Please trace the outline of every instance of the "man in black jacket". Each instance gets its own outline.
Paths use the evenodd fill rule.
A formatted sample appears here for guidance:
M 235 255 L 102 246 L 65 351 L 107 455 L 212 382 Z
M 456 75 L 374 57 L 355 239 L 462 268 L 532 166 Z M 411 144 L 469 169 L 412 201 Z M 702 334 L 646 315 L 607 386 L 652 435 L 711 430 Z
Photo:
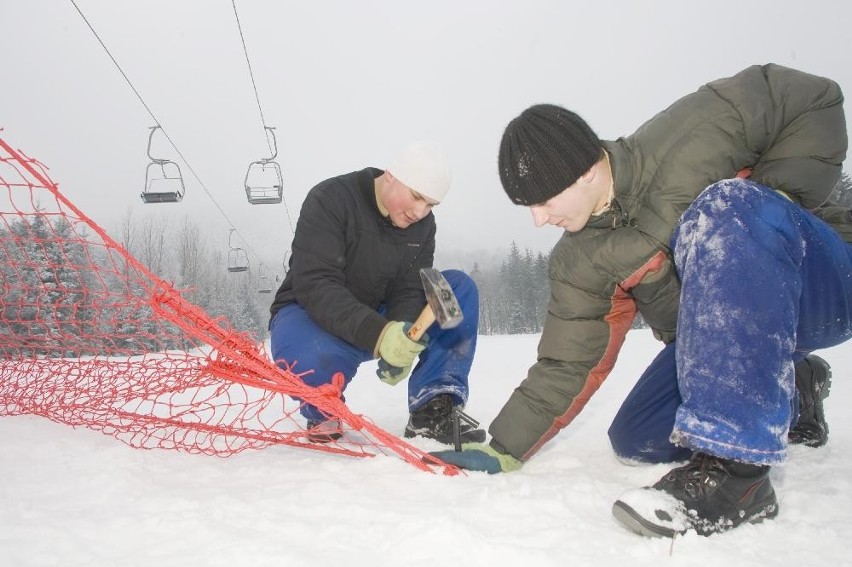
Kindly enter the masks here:
M 419 269 L 432 266 L 435 247 L 436 222 L 431 210 L 447 195 L 451 179 L 450 166 L 440 144 L 413 141 L 400 152 L 387 170 L 368 168 L 329 179 L 312 188 L 303 203 L 294 238 L 289 271 L 272 304 L 270 322 L 272 357 L 282 365 L 297 363 L 294 373 L 310 372 L 301 377 L 310 386 L 330 384 L 335 373 L 343 374 L 345 388 L 362 363 L 379 357 L 378 376 L 393 386 L 412 374 L 408 384 L 410 418 L 404 433 L 406 437 L 424 436 L 446 443 L 452 443 L 452 409 L 465 404 L 469 395 L 468 376 L 474 354 L 478 327 L 478 291 L 472 279 L 459 270 L 444 271 L 465 316 L 461 325 L 446 331 L 435 325 L 418 342 L 407 338 L 407 330 L 426 305 Z M 309 440 L 326 443 L 341 437 L 340 423 L 312 405 L 303 403 L 299 411 L 307 419 Z M 484 441 L 485 432 L 465 424 L 462 428 L 463 441 Z M 419 354 L 419 364 L 410 371 Z

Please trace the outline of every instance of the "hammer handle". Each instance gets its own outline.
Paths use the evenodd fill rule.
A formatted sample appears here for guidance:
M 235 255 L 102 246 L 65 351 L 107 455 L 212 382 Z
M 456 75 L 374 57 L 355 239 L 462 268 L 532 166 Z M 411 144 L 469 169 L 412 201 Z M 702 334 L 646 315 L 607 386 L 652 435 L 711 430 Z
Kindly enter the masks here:
M 408 338 L 415 342 L 420 340 L 428 327 L 435 322 L 436 317 L 430 305 L 427 304 L 417 319 L 412 325 L 407 334 Z

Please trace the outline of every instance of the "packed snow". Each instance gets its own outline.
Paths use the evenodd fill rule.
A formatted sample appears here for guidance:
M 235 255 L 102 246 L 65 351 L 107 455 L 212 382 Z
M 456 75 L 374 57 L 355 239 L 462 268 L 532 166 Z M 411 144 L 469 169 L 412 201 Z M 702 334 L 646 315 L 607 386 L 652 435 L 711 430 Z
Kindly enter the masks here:
M 282 446 L 242 453 L 226 459 L 166 450 L 136 450 L 96 431 L 72 428 L 34 416 L 1 417 L 2 456 L 0 460 L 0 566 L 37 566 L 303 566 L 312 565 L 475 566 L 690 565 L 852 565 L 847 546 L 852 536 L 852 413 L 852 386 L 846 381 L 852 362 L 852 348 L 847 344 L 818 353 L 833 365 L 833 384 L 826 406 L 830 429 L 829 443 L 820 449 L 792 446 L 787 464 L 773 468 L 772 478 L 780 503 L 779 518 L 707 538 L 691 533 L 673 540 L 645 539 L 626 530 L 611 517 L 611 504 L 623 491 L 656 482 L 671 466 L 625 466 L 614 458 L 605 431 L 630 387 L 661 347 L 647 330 L 630 331 L 614 371 L 583 412 L 518 472 L 494 475 L 471 473 L 452 477 L 423 472 L 393 456 L 360 459 Z M 481 336 L 472 373 L 468 413 L 487 426 L 534 360 L 538 335 Z M 348 405 L 391 432 L 401 433 L 407 418 L 405 386 L 388 387 L 375 378 L 375 364 L 364 365 L 347 392 Z M 445 447 L 420 439 L 414 443 L 428 451 Z

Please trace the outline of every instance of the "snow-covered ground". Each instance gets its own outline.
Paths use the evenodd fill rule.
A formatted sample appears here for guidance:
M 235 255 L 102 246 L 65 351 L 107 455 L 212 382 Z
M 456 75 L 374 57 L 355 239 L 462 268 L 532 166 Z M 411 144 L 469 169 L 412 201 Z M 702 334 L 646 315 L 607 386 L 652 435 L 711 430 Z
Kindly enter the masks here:
M 610 506 L 623 490 L 655 482 L 670 466 L 627 467 L 612 457 L 605 430 L 624 396 L 660 347 L 646 331 L 631 331 L 613 374 L 579 417 L 518 472 L 491 476 L 479 472 L 452 477 L 425 473 L 391 456 L 360 460 L 285 446 L 247 452 L 225 459 L 161 450 L 136 450 L 98 432 L 72 428 L 32 416 L 0 418 L 0 566 L 42 566 L 217 566 L 240 567 L 332 565 L 452 566 L 711 565 L 852 565 L 847 546 L 852 536 L 852 426 L 851 344 L 820 352 L 835 370 L 831 394 L 826 404 L 831 431 L 829 445 L 819 449 L 792 446 L 787 464 L 773 469 L 772 477 L 781 505 L 778 519 L 709 538 L 689 534 L 673 541 L 644 539 L 623 529 L 611 518 Z M 472 393 L 467 412 L 487 426 L 534 359 L 538 336 L 482 337 L 471 377 Z M 388 387 L 375 378 L 373 365 L 365 365 L 346 394 L 350 407 L 392 432 L 401 432 L 407 417 L 404 386 Z M 443 447 L 422 440 L 417 446 L 430 450 Z

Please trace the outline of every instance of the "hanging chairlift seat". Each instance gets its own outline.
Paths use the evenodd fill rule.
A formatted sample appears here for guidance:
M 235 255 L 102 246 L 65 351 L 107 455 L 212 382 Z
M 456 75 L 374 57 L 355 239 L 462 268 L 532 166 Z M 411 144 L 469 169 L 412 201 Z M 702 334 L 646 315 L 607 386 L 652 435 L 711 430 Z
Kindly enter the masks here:
M 147 154 L 151 161 L 146 169 L 146 177 L 144 190 L 140 196 L 144 204 L 180 202 L 184 195 L 185 188 L 180 169 L 177 163 L 166 159 L 154 158 L 151 154 L 151 146 L 154 132 L 161 127 L 158 125 L 150 128 Z
M 244 272 L 248 270 L 248 257 L 246 252 L 241 248 L 233 248 L 229 250 L 228 261 L 228 272 Z
M 184 186 L 179 167 L 176 163 L 165 160 L 157 160 L 148 165 L 146 172 L 146 182 L 145 189 L 140 196 L 144 203 L 162 203 L 181 202 L 184 192 Z
M 231 228 L 228 237 L 228 244 L 229 248 L 227 268 L 229 272 L 244 272 L 248 270 L 248 256 L 244 249 L 233 246 L 231 239 L 236 229 Z
M 251 163 L 245 177 L 245 190 L 249 204 L 274 204 L 281 203 L 283 199 L 283 180 L 280 167 L 276 162 L 268 160 L 260 160 Z
M 283 199 L 283 178 L 279 164 L 274 161 L 277 156 L 277 142 L 273 127 L 264 127 L 271 137 L 272 157 L 255 161 L 250 164 L 246 173 L 244 184 L 246 195 L 250 204 L 274 204 L 281 203 Z
M 272 286 L 271 279 L 267 272 L 265 267 L 262 263 L 259 269 L 258 284 L 258 293 L 266 294 L 272 292 Z

